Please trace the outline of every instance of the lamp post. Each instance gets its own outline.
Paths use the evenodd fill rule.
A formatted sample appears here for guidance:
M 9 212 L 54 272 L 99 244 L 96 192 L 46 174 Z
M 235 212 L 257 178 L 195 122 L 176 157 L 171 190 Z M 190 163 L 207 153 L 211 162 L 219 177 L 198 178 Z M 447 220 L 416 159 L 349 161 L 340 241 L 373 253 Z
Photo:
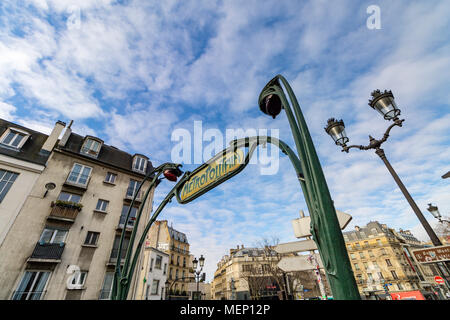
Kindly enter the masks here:
M 342 233 L 340 229 L 336 213 L 323 172 L 304 118 L 297 100 L 287 80 L 282 75 L 278 75 L 266 84 L 259 96 L 258 103 L 261 111 L 274 118 L 284 109 L 286 113 L 295 143 L 298 155 L 295 162 L 299 162 L 300 170 L 296 169 L 311 219 L 311 233 L 319 251 L 334 299 L 351 300 L 357 300 L 361 299 L 352 270 Z M 281 83 L 285 88 L 293 107 L 291 107 L 281 85 Z
M 136 248 L 132 258 L 133 246 L 143 209 L 150 193 L 152 189 L 158 186 L 162 179 L 160 177 L 162 173 L 166 179 L 175 182 L 180 175 L 181 177 L 182 171 L 178 168 L 182 165 L 171 163 L 164 163 L 151 171 L 146 175 L 135 192 L 127 213 L 122 230 L 118 250 L 118 255 L 116 263 L 111 296 L 111 300 L 126 300 L 131 284 L 138 257 L 147 233 L 153 223 L 161 211 L 175 194 L 173 189 L 165 198 L 146 225 Z M 145 182 L 153 177 L 147 190 L 143 198 L 135 219 L 132 231 L 126 252 L 123 268 L 121 265 L 122 255 L 122 250 L 126 229 L 135 200 Z M 184 181 L 182 179 L 177 185 Z
M 333 118 L 329 119 L 325 128 L 325 130 L 335 142 L 335 144 L 342 147 L 342 151 L 348 153 L 351 148 L 356 148 L 363 150 L 375 149 L 375 153 L 381 158 L 405 197 L 408 202 L 432 241 L 433 245 L 438 246 L 442 246 L 441 242 L 423 215 L 406 188 L 387 159 L 383 149 L 379 147 L 388 139 L 391 129 L 395 126 L 401 127 L 404 119 L 400 120 L 398 117 L 401 111 L 396 104 L 392 92 L 386 90 L 382 93 L 380 90 L 376 90 L 371 93 L 372 98 L 369 102 L 369 106 L 379 112 L 385 120 L 392 120 L 393 122 L 386 130 L 382 139 L 378 140 L 369 135 L 369 143 L 367 146 L 357 145 L 346 146 L 350 139 L 346 136 L 344 122 L 341 120 L 338 121 Z
M 428 206 L 427 210 L 432 214 L 434 218 L 438 219 L 440 223 L 447 222 L 445 223 L 450 224 L 450 221 L 442 219 L 442 217 L 439 211 L 437 206 L 434 206 L 430 203 Z
M 194 274 L 196 283 L 196 300 L 201 300 L 201 296 L 199 293 L 199 283 L 201 279 L 201 272 L 203 268 L 205 259 L 202 254 L 201 256 L 197 261 L 197 258 L 194 258 L 193 263 Z M 199 265 L 200 269 L 198 271 L 197 268 Z

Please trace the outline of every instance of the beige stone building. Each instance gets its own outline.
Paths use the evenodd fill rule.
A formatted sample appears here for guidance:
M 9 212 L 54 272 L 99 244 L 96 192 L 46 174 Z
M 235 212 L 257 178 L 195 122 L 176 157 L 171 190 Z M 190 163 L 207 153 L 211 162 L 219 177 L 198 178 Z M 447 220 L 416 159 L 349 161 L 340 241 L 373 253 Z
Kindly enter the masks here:
M 285 274 L 279 269 L 276 266 L 281 257 L 268 247 L 263 249 L 261 248 L 246 248 L 242 245 L 234 249 L 230 249 L 229 255 L 225 255 L 218 263 L 211 286 L 211 299 L 218 300 L 239 300 L 262 299 L 279 299 L 281 290 L 286 290 L 293 294 L 293 285 L 294 281 L 302 284 L 307 293 L 302 293 L 302 298 L 307 298 L 320 296 L 320 290 L 316 283 L 314 271 L 305 271 Z M 322 278 L 324 280 L 326 289 L 329 295 L 328 286 L 323 273 Z M 285 288 L 288 283 L 289 288 Z
M 166 289 L 167 294 L 173 296 L 172 298 L 188 299 L 189 295 L 188 290 L 188 284 L 193 281 L 192 264 L 193 257 L 190 255 L 189 244 L 186 234 L 176 230 L 171 226 L 169 226 L 167 220 L 157 220 L 151 227 L 147 236 L 146 243 L 150 246 L 168 254 L 169 256 L 168 276 L 167 280 Z M 143 280 L 142 275 L 139 280 L 139 282 Z
M 423 271 L 427 274 L 433 274 L 434 270 L 427 268 L 421 271 L 412 259 L 410 251 L 423 246 L 409 231 L 402 231 L 398 232 L 374 220 L 374 222 L 370 222 L 364 227 L 355 227 L 354 231 L 343 232 L 343 234 L 352 267 L 358 287 L 362 297 L 369 299 L 383 298 L 381 299 L 389 298 L 388 294 L 398 292 L 420 290 L 426 296 L 431 295 L 429 285 L 423 276 Z M 384 284 L 387 284 L 388 291 L 387 293 Z
M 109 299 L 115 262 L 119 258 L 124 256 L 126 245 L 120 256 L 118 250 L 118 241 L 123 227 L 127 231 L 126 244 L 136 216 L 137 208 L 132 209 L 132 218 L 125 227 L 124 218 L 139 184 L 153 166 L 147 157 L 139 154 L 131 155 L 112 146 L 106 145 L 101 139 L 91 136 L 81 136 L 71 132 L 71 124 L 66 129 L 61 139 L 58 140 L 60 123 L 57 124 L 46 147 L 51 153 L 45 164 L 45 168 L 36 180 L 8 232 L 0 248 L 0 299 Z M 153 196 L 152 190 L 143 212 L 142 221 L 147 221 Z M 138 239 L 143 231 L 144 224 L 140 223 L 137 235 Z M 55 188 L 46 192 L 49 182 Z M 146 190 L 149 184 L 147 181 L 141 189 Z M 137 200 L 143 200 L 140 193 Z
M 30 193 L 39 176 L 44 169 L 52 148 L 65 125 L 63 122 L 57 122 L 55 126 L 54 131 L 50 136 L 44 134 L 2 119 L 0 119 L 0 248 L 7 234 L 18 215 L 27 197 Z

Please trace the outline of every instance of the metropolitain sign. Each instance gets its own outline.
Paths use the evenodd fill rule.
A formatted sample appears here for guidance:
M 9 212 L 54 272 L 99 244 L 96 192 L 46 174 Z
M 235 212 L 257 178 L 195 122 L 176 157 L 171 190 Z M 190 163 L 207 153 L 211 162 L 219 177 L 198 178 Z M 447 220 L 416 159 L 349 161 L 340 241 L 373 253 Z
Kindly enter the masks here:
M 191 201 L 242 171 L 248 162 L 248 154 L 246 158 L 242 149 L 234 148 L 227 148 L 189 174 L 189 177 L 186 182 L 179 186 L 176 192 L 178 202 L 183 204 Z

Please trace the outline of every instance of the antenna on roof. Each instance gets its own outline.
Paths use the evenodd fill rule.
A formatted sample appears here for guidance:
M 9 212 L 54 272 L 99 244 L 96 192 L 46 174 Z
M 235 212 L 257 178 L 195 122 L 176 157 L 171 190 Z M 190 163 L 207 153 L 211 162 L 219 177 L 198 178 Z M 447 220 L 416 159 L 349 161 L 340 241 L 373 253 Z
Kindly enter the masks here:
M 73 125 L 73 120 L 71 120 L 67 128 L 71 128 L 72 123 Z

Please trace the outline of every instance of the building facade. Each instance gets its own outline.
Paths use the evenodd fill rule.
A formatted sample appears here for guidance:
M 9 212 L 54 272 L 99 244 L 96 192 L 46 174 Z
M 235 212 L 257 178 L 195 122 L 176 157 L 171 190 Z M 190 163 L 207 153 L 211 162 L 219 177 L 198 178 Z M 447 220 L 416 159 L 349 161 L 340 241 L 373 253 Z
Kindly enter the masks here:
M 365 227 L 361 227 L 356 226 L 354 231 L 343 232 L 343 234 L 352 267 L 358 287 L 362 297 L 368 299 L 390 299 L 390 294 L 398 292 L 422 290 L 425 295 L 430 294 L 423 285 L 420 273 L 412 262 L 410 250 L 421 246 L 420 242 L 408 231 L 397 232 L 383 224 L 375 221 L 368 223 Z
M 55 126 L 53 131 L 49 136 L 44 134 L 2 119 L 0 119 L 0 247 L 23 206 L 26 199 L 30 193 L 39 176 L 45 168 L 50 153 L 65 125 L 65 123 L 58 121 Z
M 193 281 L 192 264 L 193 257 L 191 257 L 189 250 L 189 243 L 186 234 L 176 230 L 171 226 L 169 226 L 167 220 L 163 220 L 159 221 L 155 221 L 149 231 L 147 238 L 148 245 L 169 255 L 168 276 L 166 288 L 167 295 L 169 295 L 173 298 L 188 299 L 188 283 Z M 142 276 L 140 280 L 142 282 Z
M 142 192 L 138 196 L 136 205 L 131 209 L 131 218 L 125 226 L 125 220 L 132 198 L 145 175 L 153 167 L 148 158 L 140 154 L 131 155 L 112 146 L 106 145 L 101 139 L 91 136 L 81 136 L 72 132 L 70 123 L 59 142 L 51 148 L 45 168 L 38 177 L 2 244 L 0 251 L 0 299 L 47 299 L 51 300 L 72 299 L 109 299 L 115 262 L 119 259 L 123 262 L 127 245 L 142 196 Z M 153 194 L 153 189 L 143 210 L 142 221 L 148 220 Z M 124 227 L 127 233 L 122 253 L 117 252 L 121 232 Z M 137 238 L 141 235 L 144 227 L 142 222 L 138 229 Z M 53 184 L 53 189 L 47 191 L 45 185 Z M 142 186 L 144 191 L 149 187 L 149 181 Z
M 281 257 L 269 247 L 263 248 L 246 248 L 242 245 L 234 249 L 230 249 L 229 255 L 225 255 L 218 263 L 211 286 L 211 298 L 215 300 L 239 300 L 262 299 L 282 299 L 281 291 L 286 290 L 292 293 L 293 285 L 294 281 L 303 280 L 301 281 L 308 293 L 307 296 L 321 296 L 313 278 L 313 271 L 309 271 L 293 273 L 284 273 L 276 266 Z
M 142 265 L 140 274 L 138 277 L 143 281 L 139 281 L 136 287 L 136 291 L 133 298 L 137 300 L 161 300 L 165 299 L 166 294 L 165 290 L 166 288 L 167 272 L 169 263 L 169 254 L 156 249 L 152 247 L 147 243 L 146 243 L 141 263 Z

